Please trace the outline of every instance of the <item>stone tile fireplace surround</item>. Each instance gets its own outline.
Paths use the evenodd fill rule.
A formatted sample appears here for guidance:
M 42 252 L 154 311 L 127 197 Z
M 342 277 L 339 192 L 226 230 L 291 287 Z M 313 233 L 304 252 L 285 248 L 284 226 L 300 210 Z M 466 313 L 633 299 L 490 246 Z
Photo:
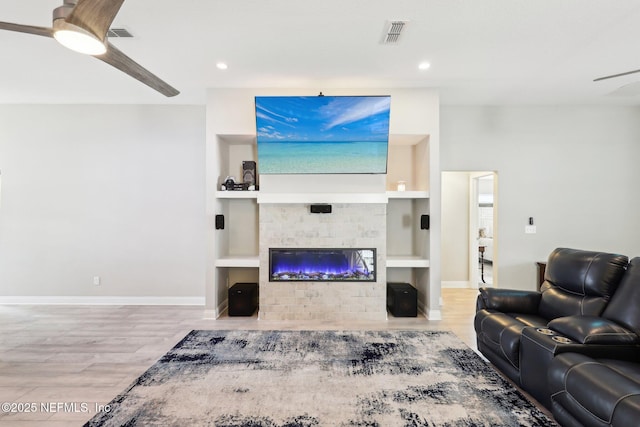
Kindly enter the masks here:
M 311 214 L 308 203 L 261 203 L 259 209 L 259 287 L 260 291 L 259 318 L 267 320 L 383 320 L 387 318 L 386 302 L 386 203 L 354 203 L 332 204 L 332 214 Z M 376 268 L 377 272 L 376 282 L 270 282 L 268 274 L 269 268 L 269 248 L 377 248 Z

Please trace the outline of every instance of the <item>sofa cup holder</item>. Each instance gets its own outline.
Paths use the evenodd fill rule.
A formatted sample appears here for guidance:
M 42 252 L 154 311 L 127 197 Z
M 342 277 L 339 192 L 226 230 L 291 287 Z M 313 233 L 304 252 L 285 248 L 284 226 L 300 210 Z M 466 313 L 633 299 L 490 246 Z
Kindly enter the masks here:
M 556 335 L 556 332 L 550 329 L 546 328 L 536 328 L 537 332 L 544 335 L 551 336 L 551 339 L 556 342 L 562 344 L 568 344 L 572 342 L 572 340 L 568 338 L 562 336 Z
M 564 337 L 560 336 L 553 336 L 552 339 L 553 340 L 556 342 L 563 344 L 568 344 L 572 342 L 569 338 Z

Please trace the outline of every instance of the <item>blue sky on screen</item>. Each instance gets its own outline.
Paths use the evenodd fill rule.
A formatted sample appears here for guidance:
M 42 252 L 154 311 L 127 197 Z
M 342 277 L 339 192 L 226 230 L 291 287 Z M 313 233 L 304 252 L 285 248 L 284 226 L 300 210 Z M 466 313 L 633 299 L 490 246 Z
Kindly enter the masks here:
M 256 105 L 257 135 L 260 142 L 276 141 L 281 142 L 310 142 L 387 141 L 389 130 L 390 96 L 378 96 L 364 97 L 360 96 L 348 97 L 316 96 L 314 97 L 256 97 Z

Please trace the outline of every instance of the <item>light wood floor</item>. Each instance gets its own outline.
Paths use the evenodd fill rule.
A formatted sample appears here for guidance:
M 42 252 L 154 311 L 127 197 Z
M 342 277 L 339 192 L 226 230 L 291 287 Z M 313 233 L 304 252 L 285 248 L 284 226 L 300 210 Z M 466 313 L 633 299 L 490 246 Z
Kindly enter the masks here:
M 15 403 L 7 407 L 4 403 L 0 414 L 0 427 L 13 426 L 80 426 L 96 413 L 97 405 L 105 405 L 130 384 L 192 329 L 397 329 L 444 329 L 452 331 L 471 347 L 476 349 L 475 336 L 472 325 L 477 291 L 465 289 L 443 289 L 443 321 L 429 321 L 424 318 L 391 318 L 385 322 L 268 322 L 254 318 L 225 317 L 215 320 L 203 319 L 203 309 L 199 307 L 155 306 L 104 306 L 0 305 L 0 402 Z

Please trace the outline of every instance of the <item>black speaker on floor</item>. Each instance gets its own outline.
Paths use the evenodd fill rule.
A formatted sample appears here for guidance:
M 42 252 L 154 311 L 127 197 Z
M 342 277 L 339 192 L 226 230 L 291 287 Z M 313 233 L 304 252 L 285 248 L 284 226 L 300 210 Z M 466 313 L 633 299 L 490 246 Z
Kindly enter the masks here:
M 243 179 L 243 184 L 246 184 L 247 187 L 256 185 L 256 161 L 242 161 Z
M 394 282 L 387 282 L 387 307 L 393 316 L 398 317 L 417 317 L 417 290 L 408 283 Z
M 258 283 L 237 283 L 228 289 L 228 316 L 251 316 L 256 310 L 258 306 Z

